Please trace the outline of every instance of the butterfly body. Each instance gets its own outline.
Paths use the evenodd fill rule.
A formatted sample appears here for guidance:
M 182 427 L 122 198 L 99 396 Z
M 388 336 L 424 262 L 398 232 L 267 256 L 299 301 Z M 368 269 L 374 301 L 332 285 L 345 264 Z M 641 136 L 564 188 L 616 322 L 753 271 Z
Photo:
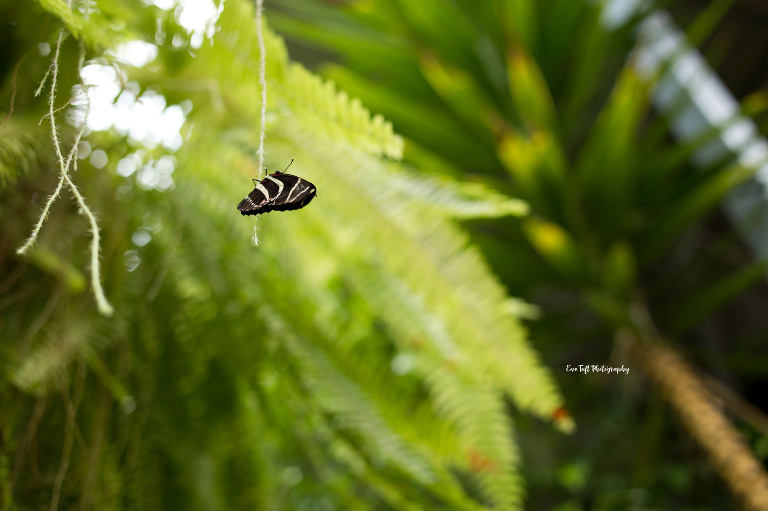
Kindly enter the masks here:
M 272 211 L 284 211 L 295 210 L 305 207 L 316 195 L 316 189 L 313 184 L 300 177 L 280 172 L 276 172 L 259 181 L 254 180 L 255 189 L 239 203 L 238 208 L 242 215 L 255 215 Z

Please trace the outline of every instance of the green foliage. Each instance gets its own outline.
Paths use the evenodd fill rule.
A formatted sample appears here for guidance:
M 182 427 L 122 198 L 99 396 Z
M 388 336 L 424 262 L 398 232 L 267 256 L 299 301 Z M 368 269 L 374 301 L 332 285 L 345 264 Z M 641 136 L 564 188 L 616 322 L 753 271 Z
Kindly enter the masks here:
M 42 8 L 63 22 L 68 32 L 77 37 L 82 29 L 82 22 L 73 13 L 69 5 L 62 0 L 39 0 L 39 3 Z
M 118 509 L 574 509 L 728 507 L 711 473 L 670 438 L 659 400 L 645 401 L 636 367 L 611 340 L 635 322 L 638 306 L 648 306 L 663 333 L 689 331 L 763 275 L 762 263 L 736 270 L 716 264 L 737 249 L 727 236 L 713 252 L 691 250 L 691 241 L 721 197 L 752 172 L 716 163 L 693 173 L 685 161 L 717 132 L 681 147 L 670 140 L 667 120 L 654 116 L 647 101 L 654 81 L 636 74 L 627 56 L 634 46 L 634 24 L 608 31 L 594 3 L 569 0 L 327 2 L 283 0 L 267 13 L 270 24 L 304 44 L 323 45 L 344 61 L 320 66 L 323 79 L 290 59 L 282 39 L 264 26 L 268 82 L 266 163 L 272 171 L 287 166 L 316 185 L 320 196 L 304 211 L 242 218 L 234 208 L 257 176 L 260 95 L 253 6 L 246 0 L 226 0 L 214 36 L 198 45 L 179 23 L 178 14 L 134 1 L 65 2 L 42 0 L 15 7 L 16 28 L 0 35 L 9 50 L 0 63 L 0 109 L 17 93 L 13 112 L 0 134 L 0 509 Z M 74 178 L 101 224 L 104 287 L 117 313 L 109 320 L 98 315 L 86 284 L 88 225 L 68 200 L 55 204 L 38 245 L 26 259 L 16 256 L 56 178 L 49 131 L 36 123 L 45 114 L 46 99 L 33 96 L 51 61 L 37 52 L 39 42 L 55 43 L 62 22 L 71 36 L 64 41 L 57 108 L 64 108 L 76 77 L 78 44 L 85 43 L 92 63 L 111 63 L 127 73 L 120 100 L 153 92 L 185 108 L 184 145 L 170 154 L 112 130 L 88 135 L 90 150 L 104 150 L 110 163 L 97 170 L 84 154 Z M 134 38 L 158 45 L 157 59 L 139 69 L 128 69 L 108 50 Z M 565 364 L 609 362 L 633 368 L 624 381 L 563 372 Z M 700 38 L 729 2 L 715 2 L 690 30 Z M 151 177 L 172 163 L 173 187 L 156 190 Z M 560 434 L 575 427 L 558 388 L 564 389 L 581 425 L 576 437 Z M 535 345 L 548 362 L 542 364 L 520 320 L 534 317 Z M 75 134 L 61 118 L 62 141 L 71 143 Z M 257 226 L 260 245 L 249 242 Z
M 587 290 L 601 289 L 625 305 L 647 285 L 639 280 L 685 231 L 714 209 L 725 195 L 755 170 L 719 164 L 699 173 L 681 174 L 689 154 L 718 134 L 712 133 L 683 148 L 669 142 L 667 120 L 651 116 L 649 98 L 653 81 L 636 73 L 632 60 L 622 62 L 624 52 L 632 49 L 631 23 L 619 30 L 606 30 L 599 9 L 580 2 L 489 2 L 481 8 L 462 2 L 441 10 L 441 23 L 429 23 L 423 12 L 429 7 L 393 2 L 352 3 L 344 9 L 329 8 L 312 0 L 290 0 L 271 16 L 275 26 L 301 41 L 312 41 L 340 53 L 348 65 L 328 64 L 320 71 L 389 116 L 416 148 L 406 150 L 406 158 L 433 162 L 432 168 L 447 174 L 455 173 L 455 165 L 494 176 L 494 182 L 527 200 L 536 215 L 544 218 L 525 221 L 519 232 L 562 279 L 558 284 Z M 725 1 L 700 16 L 693 30 L 699 33 L 725 13 Z M 387 59 L 367 59 L 368 48 L 356 43 L 361 39 L 386 42 Z M 434 26 L 455 27 L 449 39 Z M 540 284 L 537 270 L 527 286 Z M 338 26 L 356 38 L 339 36 Z M 570 33 L 553 34 L 569 27 Z
M 643 330 L 655 323 L 662 336 L 691 332 L 765 275 L 761 264 L 752 265 L 727 228 L 715 242 L 709 226 L 722 199 L 756 170 L 720 161 L 695 170 L 686 163 L 692 154 L 727 130 L 728 122 L 683 145 L 674 142 L 668 119 L 658 116 L 649 104 L 656 77 L 640 76 L 630 55 L 635 48 L 636 18 L 619 28 L 608 28 L 599 3 L 566 1 L 410 2 L 395 1 L 347 2 L 336 6 L 314 0 L 286 0 L 269 12 L 271 24 L 298 47 L 319 45 L 339 58 L 317 64 L 319 72 L 388 117 L 407 141 L 404 158 L 424 169 L 445 175 L 471 173 L 491 186 L 529 202 L 531 218 L 469 223 L 472 234 L 512 292 L 541 305 L 542 319 L 534 328 L 547 358 L 563 366 L 609 359 L 637 368 L 617 340 L 624 328 Z M 572 379 L 558 375 L 564 388 L 592 420 L 579 437 L 578 448 L 563 446 L 560 463 L 601 467 L 595 483 L 560 493 L 582 503 L 573 508 L 611 509 L 628 494 L 618 492 L 616 498 L 589 498 L 611 488 L 635 488 L 637 482 L 629 475 L 621 480 L 616 471 L 629 474 L 636 461 L 628 453 L 646 448 L 633 442 L 633 428 L 645 421 L 642 400 L 617 383 L 610 393 L 596 375 L 591 388 L 583 388 Z M 714 2 L 689 27 L 694 42 L 704 40 L 732 2 Z M 552 478 L 534 483 L 534 508 L 552 508 Z M 605 410 L 595 413 L 595 387 L 636 408 L 636 415 L 621 415 L 614 400 L 605 399 Z M 675 507 L 664 500 L 669 482 L 657 473 L 647 485 L 658 507 Z M 673 458 L 655 451 L 653 462 L 676 464 Z M 719 250 L 701 250 L 697 240 L 704 238 Z M 599 444 L 598 455 L 584 454 L 584 446 Z M 639 312 L 648 308 L 653 315 L 638 322 Z M 661 433 L 650 442 L 661 451 Z M 546 457 L 536 446 L 528 454 Z M 717 370 L 730 374 L 727 365 Z M 730 337 L 722 343 L 732 348 Z
M 37 0 L 38 4 L 46 11 L 62 22 L 67 32 L 77 39 L 82 40 L 90 47 L 98 50 L 111 49 L 121 42 L 141 38 L 150 34 L 141 32 L 143 28 L 140 22 L 145 21 L 153 22 L 155 9 L 147 7 L 145 3 L 135 0 L 130 0 L 126 2 L 107 2 L 96 6 L 89 3 L 82 3 L 74 10 L 63 0 Z M 141 19 L 142 14 L 145 18 Z
M 533 350 L 505 291 L 455 219 L 491 219 L 524 214 L 528 205 L 479 183 L 466 184 L 444 176 L 424 176 L 387 158 L 400 158 L 404 143 L 387 121 L 289 59 L 281 39 L 266 29 L 268 91 L 267 164 L 278 169 L 293 157 L 295 171 L 315 183 L 320 195 L 305 211 L 260 218 L 258 248 L 249 243 L 253 222 L 238 215 L 234 205 L 251 187 L 259 128 L 258 60 L 253 7 L 243 0 L 227 1 L 215 37 L 197 49 L 170 36 L 178 28 L 160 13 L 163 35 L 140 14 L 121 14 L 119 3 L 102 2 L 90 18 L 57 2 L 40 2 L 95 52 L 133 34 L 162 43 L 156 61 L 136 73 L 142 91 L 152 86 L 173 104 L 191 100 L 182 148 L 174 153 L 174 189 L 163 192 L 152 190 L 143 177 L 167 157 L 162 148 L 147 149 L 114 132 L 92 133 L 87 142 L 107 153 L 110 164 L 102 171 L 82 160 L 75 178 L 102 225 L 103 283 L 116 312 L 112 320 L 97 316 L 91 296 L 82 292 L 87 225 L 68 201 L 57 202 L 28 261 L 11 254 L 32 227 L 39 205 L 30 206 L 30 195 L 50 193 L 42 127 L 17 128 L 27 109 L 18 108 L 5 130 L 19 129 L 18 141 L 2 139 L 17 152 L 2 153 L 2 168 L 15 169 L 23 156 L 30 171 L 9 170 L 0 207 L 3 230 L 1 282 L 14 288 L 1 305 L 8 314 L 0 325 L 0 358 L 6 361 L 0 382 L 0 480 L 3 509 L 71 508 L 200 509 L 206 508 L 352 509 L 521 509 L 525 492 L 508 404 L 569 431 L 573 422 L 555 414 L 564 404 L 552 377 Z M 76 68 L 75 41 L 66 40 L 59 66 L 64 70 Z M 139 172 L 124 178 L 114 171 L 120 160 L 141 161 Z M 60 97 L 77 81 L 66 72 L 61 76 Z M 18 82 L 19 90 L 36 89 L 39 76 Z M 31 37 L 15 40 L 22 52 L 39 41 Z M 72 141 L 71 129 L 62 129 L 62 140 Z M 58 35 L 52 22 L 48 42 Z
M 30 119 L 24 119 L 17 115 L 10 118 L 0 130 L 0 188 L 6 188 L 15 184 L 19 178 L 35 173 L 44 163 L 46 156 L 50 157 L 51 153 L 50 140 L 42 130 L 35 129 L 37 122 Z

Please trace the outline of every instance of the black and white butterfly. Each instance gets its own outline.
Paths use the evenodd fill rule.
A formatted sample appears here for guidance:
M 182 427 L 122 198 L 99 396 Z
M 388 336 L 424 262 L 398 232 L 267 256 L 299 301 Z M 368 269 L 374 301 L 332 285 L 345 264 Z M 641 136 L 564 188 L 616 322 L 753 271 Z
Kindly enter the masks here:
M 269 175 L 261 181 L 253 180 L 255 188 L 246 198 L 241 201 L 237 207 L 242 215 L 256 215 L 273 211 L 283 211 L 296 210 L 304 207 L 316 197 L 316 189 L 314 185 L 300 177 L 283 173 L 279 171 Z

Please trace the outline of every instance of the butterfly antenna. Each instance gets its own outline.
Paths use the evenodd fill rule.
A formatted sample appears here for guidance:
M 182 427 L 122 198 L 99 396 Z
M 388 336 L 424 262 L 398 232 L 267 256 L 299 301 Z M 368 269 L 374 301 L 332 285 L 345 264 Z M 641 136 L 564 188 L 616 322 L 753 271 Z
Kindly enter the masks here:
M 292 158 L 291 161 L 284 171 L 284 172 L 288 170 L 288 169 L 292 164 L 294 160 Z

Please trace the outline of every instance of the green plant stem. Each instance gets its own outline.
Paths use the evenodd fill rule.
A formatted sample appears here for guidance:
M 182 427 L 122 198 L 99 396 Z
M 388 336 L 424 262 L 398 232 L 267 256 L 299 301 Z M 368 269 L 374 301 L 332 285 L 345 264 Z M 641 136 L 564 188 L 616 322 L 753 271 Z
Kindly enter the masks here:
M 81 361 L 77 374 L 77 379 L 75 383 L 74 396 L 70 400 L 65 378 L 62 384 L 62 394 L 65 407 L 66 417 L 64 432 L 64 439 L 61 458 L 55 479 L 50 507 L 51 511 L 57 511 L 63 485 L 70 462 L 73 444 L 75 435 L 77 411 L 79 407 L 84 393 L 86 372 L 86 368 L 85 363 Z

